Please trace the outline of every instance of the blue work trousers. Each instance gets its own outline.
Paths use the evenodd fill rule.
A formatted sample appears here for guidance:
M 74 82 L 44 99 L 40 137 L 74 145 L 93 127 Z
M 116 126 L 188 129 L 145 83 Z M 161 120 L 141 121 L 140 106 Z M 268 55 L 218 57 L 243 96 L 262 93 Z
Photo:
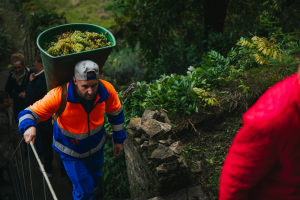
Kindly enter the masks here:
M 96 196 L 95 192 L 101 180 L 102 176 L 101 170 L 104 160 L 103 149 L 101 149 L 100 152 L 96 152 L 95 154 L 100 154 L 100 156 L 94 156 L 89 160 L 80 160 L 73 157 L 66 156 L 59 154 L 61 158 L 67 173 L 73 185 L 73 196 L 74 200 L 96 200 Z

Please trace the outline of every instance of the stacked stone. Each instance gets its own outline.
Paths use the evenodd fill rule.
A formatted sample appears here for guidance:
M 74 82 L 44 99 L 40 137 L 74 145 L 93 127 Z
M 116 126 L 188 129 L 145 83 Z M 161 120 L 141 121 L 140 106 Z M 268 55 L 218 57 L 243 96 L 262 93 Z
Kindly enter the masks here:
M 158 195 L 171 192 L 188 184 L 189 180 L 189 176 L 186 162 L 182 154 L 183 148 L 183 144 L 179 141 L 173 141 L 171 137 L 171 131 L 172 127 L 169 119 L 166 113 L 161 110 L 146 110 L 141 118 L 132 118 L 128 126 L 128 133 L 129 137 L 126 139 L 131 141 L 125 142 L 125 148 L 127 167 L 130 185 L 137 185 L 136 182 L 139 183 L 134 192 L 131 193 L 132 197 L 141 195 L 132 193 L 139 193 L 138 190 L 143 190 L 147 188 L 144 192 L 147 196 Z M 136 162 L 139 156 L 141 157 L 143 161 L 138 161 L 139 164 L 131 162 Z M 133 155 L 135 151 L 138 152 L 139 155 Z M 142 181 L 137 179 L 148 179 Z M 146 183 L 150 180 L 153 183 Z M 126 145 L 128 148 L 126 151 Z

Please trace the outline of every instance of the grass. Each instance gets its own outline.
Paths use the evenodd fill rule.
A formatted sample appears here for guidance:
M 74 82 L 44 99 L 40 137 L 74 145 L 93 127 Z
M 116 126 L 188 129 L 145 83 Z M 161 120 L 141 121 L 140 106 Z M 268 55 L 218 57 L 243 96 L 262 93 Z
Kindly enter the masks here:
M 113 29 L 117 24 L 114 19 L 113 12 L 115 8 L 115 4 L 114 4 L 113 0 L 101 0 L 103 1 L 95 0 L 91 0 L 87 1 L 83 0 L 37 0 L 37 5 L 41 7 L 45 7 L 49 9 L 56 7 L 56 10 L 60 13 L 65 12 L 68 23 L 89 23 L 101 26 L 108 29 Z
M 188 164 L 191 169 L 193 168 L 197 161 L 201 161 L 202 167 L 202 173 L 194 173 L 191 177 L 193 184 L 200 184 L 211 200 L 212 199 L 218 199 L 219 183 L 220 175 L 223 164 L 228 152 L 228 150 L 232 142 L 234 137 L 242 125 L 241 116 L 239 115 L 234 117 L 228 117 L 220 124 L 216 126 L 210 131 L 205 131 L 201 132 L 201 139 L 194 143 L 188 143 L 184 148 L 183 152 Z

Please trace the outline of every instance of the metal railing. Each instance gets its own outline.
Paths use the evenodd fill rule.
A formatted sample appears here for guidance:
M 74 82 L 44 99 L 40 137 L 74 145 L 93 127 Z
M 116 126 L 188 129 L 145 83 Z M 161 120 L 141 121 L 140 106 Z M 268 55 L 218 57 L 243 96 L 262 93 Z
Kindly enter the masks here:
M 41 169 L 43 176 L 43 182 L 44 194 L 45 200 L 49 199 L 58 200 L 55 193 L 49 180 L 45 170 L 42 164 L 35 148 L 32 142 L 30 142 L 30 145 L 27 145 L 28 157 L 28 167 L 25 163 L 23 156 L 25 155 L 21 144 L 24 142 L 24 138 L 22 138 L 13 155 L 10 162 L 9 167 L 9 173 L 11 181 L 12 181 L 16 196 L 18 200 L 28 200 L 30 199 L 35 200 L 34 186 L 34 182 L 31 157 L 33 152 L 37 160 L 38 164 Z M 49 189 L 52 196 L 52 198 L 49 198 Z M 28 185 L 28 180 L 30 182 Z
M 34 65 L 35 58 L 39 53 L 39 51 L 35 42 L 34 40 L 33 42 L 29 34 L 27 34 L 25 38 L 25 40 L 23 46 L 23 52 L 25 60 L 25 65 L 29 67 L 33 67 Z

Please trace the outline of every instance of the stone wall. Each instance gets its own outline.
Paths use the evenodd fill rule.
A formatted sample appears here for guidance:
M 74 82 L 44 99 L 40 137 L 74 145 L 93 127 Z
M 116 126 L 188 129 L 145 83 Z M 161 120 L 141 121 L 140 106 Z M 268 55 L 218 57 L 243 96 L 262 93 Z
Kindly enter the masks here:
M 152 197 L 173 192 L 180 188 L 185 187 L 189 181 L 188 167 L 182 154 L 183 144 L 179 141 L 173 141 L 171 138 L 171 131 L 172 127 L 167 115 L 164 111 L 153 110 L 146 110 L 142 117 L 143 118 L 132 118 L 128 126 L 129 130 L 128 131 L 127 138 L 124 143 L 124 147 L 126 158 L 127 170 L 129 179 L 131 195 L 132 198 L 144 196 L 145 197 Z

